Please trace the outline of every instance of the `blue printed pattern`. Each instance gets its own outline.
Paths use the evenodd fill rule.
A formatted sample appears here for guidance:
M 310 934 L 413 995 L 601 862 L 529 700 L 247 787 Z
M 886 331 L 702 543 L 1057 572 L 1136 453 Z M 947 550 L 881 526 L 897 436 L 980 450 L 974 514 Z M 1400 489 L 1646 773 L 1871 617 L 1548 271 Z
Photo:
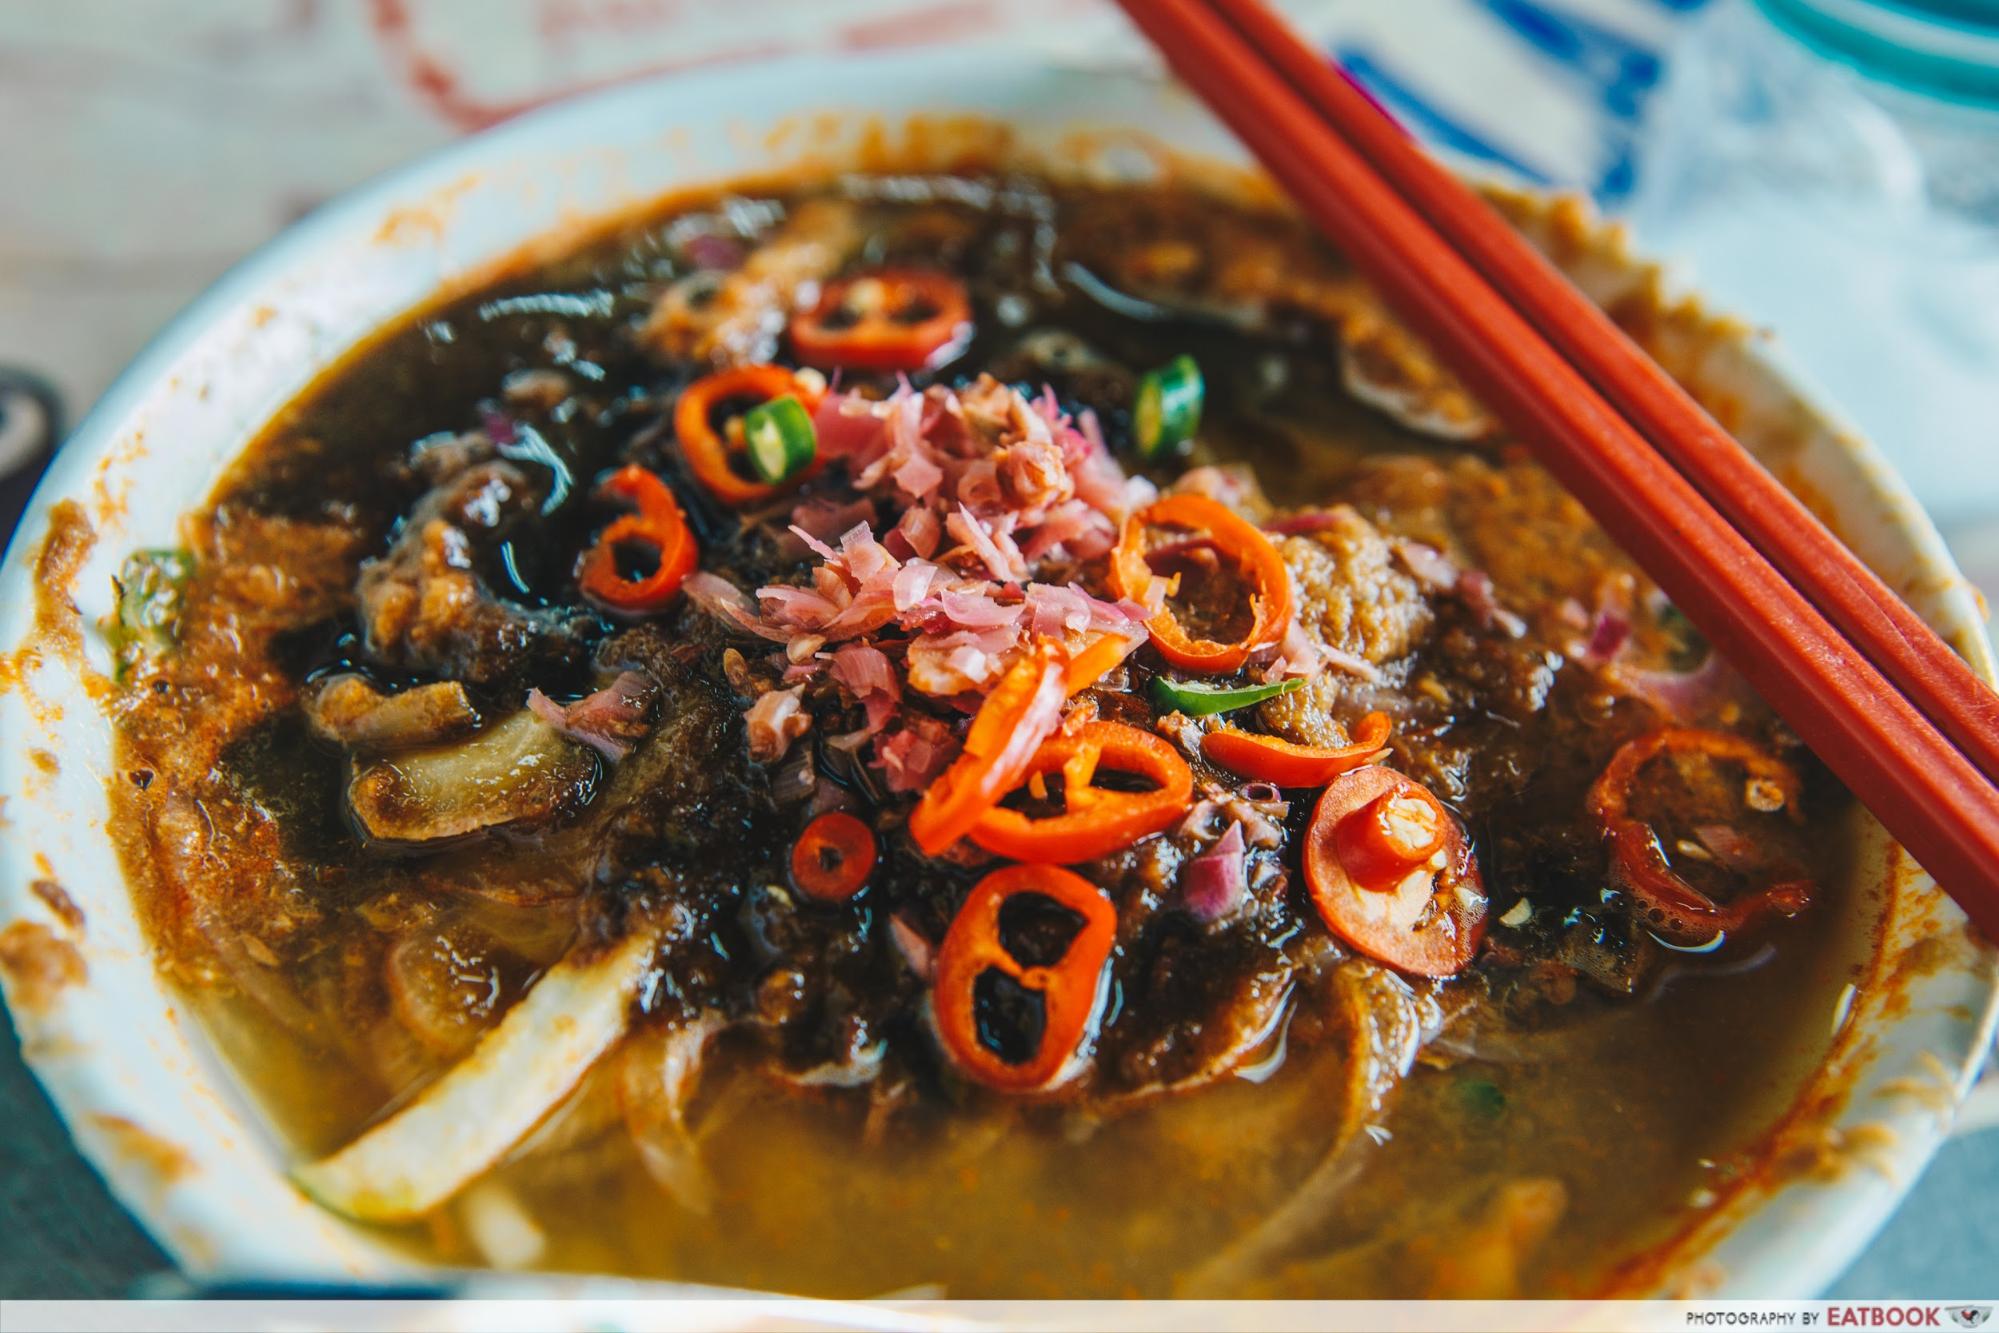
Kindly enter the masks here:
M 1332 25 L 1330 50 L 1366 88 L 1424 140 L 1536 183 L 1583 187 L 1608 207 L 1622 201 L 1633 185 L 1633 146 L 1647 98 L 1662 78 L 1666 49 L 1679 26 L 1710 0 L 1453 0 L 1462 13 L 1452 23 L 1422 26 L 1451 33 L 1466 49 L 1455 77 L 1440 76 L 1430 64 L 1393 50 L 1394 34 L 1364 24 Z M 1552 119 L 1579 126 L 1566 145 L 1525 129 Z M 1535 99 L 1533 113 L 1522 111 L 1519 97 Z

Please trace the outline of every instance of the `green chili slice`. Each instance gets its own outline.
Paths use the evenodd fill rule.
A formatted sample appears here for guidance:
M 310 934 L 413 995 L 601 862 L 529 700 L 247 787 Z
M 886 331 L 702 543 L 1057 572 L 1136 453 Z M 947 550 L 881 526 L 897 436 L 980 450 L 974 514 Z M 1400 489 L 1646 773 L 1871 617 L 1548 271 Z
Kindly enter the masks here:
M 1225 686 L 1194 682 L 1176 681 L 1160 676 L 1151 681 L 1151 694 L 1156 706 L 1169 711 L 1176 711 L 1192 716 L 1204 716 L 1236 710 L 1301 688 L 1304 682 L 1297 678 L 1255 685 Z
M 1463 1107 L 1477 1118 L 1490 1121 L 1500 1118 L 1506 1110 L 1508 1100 L 1502 1089 L 1494 1082 L 1487 1079 L 1472 1078 L 1462 1080 L 1457 1084 L 1456 1092 Z
M 742 419 L 745 445 L 752 467 L 763 482 L 776 484 L 791 480 L 810 466 L 816 454 L 816 434 L 811 415 L 796 396 L 787 394 L 773 399 L 749 411 Z
M 1190 355 L 1182 354 L 1158 369 L 1146 373 L 1140 382 L 1133 410 L 1133 433 L 1140 456 L 1154 460 L 1177 450 L 1193 438 L 1199 427 L 1205 395 L 1204 381 L 1198 365 Z
M 195 568 L 190 553 L 167 548 L 136 551 L 125 560 L 115 581 L 118 598 L 115 614 L 105 629 L 115 663 L 115 677 L 122 682 L 140 663 L 164 654 L 175 647 L 185 588 Z

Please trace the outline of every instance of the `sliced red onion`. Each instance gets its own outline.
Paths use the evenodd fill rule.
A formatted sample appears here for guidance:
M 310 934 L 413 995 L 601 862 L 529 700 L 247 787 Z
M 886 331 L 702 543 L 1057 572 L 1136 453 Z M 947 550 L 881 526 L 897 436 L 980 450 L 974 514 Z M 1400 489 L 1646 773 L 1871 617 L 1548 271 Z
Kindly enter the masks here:
M 874 502 L 866 497 L 843 499 L 836 496 L 818 496 L 800 503 L 791 510 L 791 524 L 821 541 L 833 539 L 858 525 L 870 522 L 874 517 Z
M 897 522 L 895 530 L 907 543 L 915 555 L 926 559 L 935 554 L 943 534 L 942 522 L 934 510 L 922 506 L 908 509 Z
M 1343 521 L 1339 516 L 1324 510 L 1309 510 L 1269 520 L 1262 524 L 1264 531 L 1279 535 L 1307 535 L 1341 526 Z
M 1363 681 L 1377 684 L 1382 678 L 1381 671 L 1371 662 L 1360 655 L 1325 644 L 1317 644 L 1317 651 L 1324 664 Z M 1286 674 L 1297 674 L 1293 671 Z
M 800 684 L 815 678 L 823 671 L 825 663 L 816 657 L 801 662 L 793 663 L 786 662 L 782 667 L 781 683 L 787 686 Z M 775 654 L 780 661 L 784 660 L 784 654 Z
M 1482 570 L 1466 570 L 1459 576 L 1456 592 L 1482 625 L 1491 628 L 1497 628 L 1511 637 L 1518 638 L 1526 632 L 1526 623 L 1517 615 L 1499 604 L 1491 576 Z
M 1207 836 L 1221 805 L 1219 800 L 1209 797 L 1196 802 L 1175 830 L 1180 837 L 1199 838 Z
M 1241 824 L 1232 822 L 1224 835 L 1211 849 L 1189 860 L 1181 870 L 1180 887 L 1183 905 L 1195 919 L 1205 924 L 1220 920 L 1237 910 L 1247 893 L 1246 850 Z
M 1221 815 L 1235 822 L 1251 848 L 1277 848 L 1285 841 L 1282 821 L 1289 812 L 1289 804 L 1281 799 L 1261 805 L 1233 792 L 1220 799 L 1219 808 Z
M 1426 544 L 1400 538 L 1393 543 L 1394 554 L 1427 593 L 1447 592 L 1456 586 L 1462 575 L 1451 559 L 1442 552 Z
M 959 752 L 959 742 L 946 725 L 935 719 L 918 715 L 907 715 L 900 729 L 883 737 L 876 745 L 876 765 L 882 770 L 889 790 L 898 793 L 922 790 L 939 776 Z
M 889 918 L 888 924 L 891 937 L 900 954 L 918 979 L 928 984 L 934 977 L 936 949 L 932 942 L 903 916 L 895 915 Z
M 647 716 L 657 686 L 650 676 L 638 671 L 623 671 L 608 687 L 567 705 L 558 704 L 538 689 L 530 690 L 526 706 L 563 737 L 589 746 L 612 762 L 622 760 L 652 728 Z
M 1615 609 L 1604 609 L 1597 614 L 1592 624 L 1590 637 L 1576 659 L 1588 666 L 1601 666 L 1616 657 L 1628 640 L 1632 629 L 1630 619 Z
M 881 731 L 895 715 L 900 704 L 901 683 L 893 662 L 881 649 L 871 644 L 848 644 L 835 651 L 831 660 L 831 677 L 865 708 L 867 719 L 865 730 L 870 734 Z
M 748 253 L 741 240 L 713 233 L 699 233 L 688 238 L 680 247 L 682 255 L 689 263 L 702 270 L 732 270 L 740 267 Z
M 1689 671 L 1680 672 L 1619 667 L 1615 669 L 1615 681 L 1629 694 L 1650 704 L 1669 717 L 1682 722 L 1694 720 L 1733 693 L 1737 678 L 1718 653 L 1711 651 L 1701 665 Z
M 698 570 L 688 576 L 681 588 L 691 602 L 710 615 L 728 622 L 752 634 L 780 643 L 788 643 L 794 631 L 784 627 L 764 624 L 742 591 L 722 577 L 705 570 Z
M 494 445 L 504 447 L 516 442 L 518 431 L 516 424 L 511 418 L 500 412 L 484 408 L 480 413 L 483 431 Z
M 999 539 L 1001 534 L 979 519 L 962 501 L 955 511 L 946 516 L 945 530 L 977 557 L 996 579 L 1001 581 L 1018 580 L 1026 576 L 1025 560 L 1017 548 L 1008 549 L 1012 544 L 1010 540 L 1003 546 Z
M 977 591 L 946 589 L 933 595 L 937 615 L 956 628 L 977 630 L 1016 625 L 1022 617 L 1023 604 L 1004 605 L 994 600 L 984 585 Z

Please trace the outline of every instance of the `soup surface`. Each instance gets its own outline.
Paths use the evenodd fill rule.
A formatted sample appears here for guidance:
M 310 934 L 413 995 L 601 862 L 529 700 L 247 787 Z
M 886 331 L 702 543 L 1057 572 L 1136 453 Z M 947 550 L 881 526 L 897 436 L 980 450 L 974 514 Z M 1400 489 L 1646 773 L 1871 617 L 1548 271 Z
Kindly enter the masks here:
M 1605 536 L 1390 316 L 1344 263 L 1298 224 L 1176 187 L 1099 188 L 976 174 L 848 178 L 689 200 L 389 328 L 279 414 L 188 527 L 185 550 L 135 553 L 121 578 L 118 832 L 164 960 L 296 1145 L 309 1193 L 440 1261 L 624 1272 L 836 1296 L 1509 1295 L 1599 1291 L 1723 1196 L 1824 1046 L 1835 997 L 1858 963 L 1843 870 L 1848 799 Z

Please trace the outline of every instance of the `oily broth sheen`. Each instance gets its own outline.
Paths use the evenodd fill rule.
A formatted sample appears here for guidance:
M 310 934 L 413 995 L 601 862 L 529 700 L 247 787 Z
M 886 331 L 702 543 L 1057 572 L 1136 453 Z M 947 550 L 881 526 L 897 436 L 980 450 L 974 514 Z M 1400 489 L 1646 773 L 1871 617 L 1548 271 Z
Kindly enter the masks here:
M 711 1187 L 705 1215 L 668 1200 L 622 1130 L 613 1061 L 542 1131 L 565 1146 L 496 1171 L 546 1233 L 541 1265 L 852 1298 L 932 1284 L 957 1297 L 1158 1297 L 1289 1197 L 1333 1143 L 1340 1093 L 1337 1044 L 1294 1055 L 1263 1085 L 1234 1080 L 1094 1124 L 1076 1111 L 981 1099 L 924 1105 L 876 1128 L 861 1097 L 781 1088 L 724 1037 L 688 1116 Z M 1844 847 L 1826 846 L 1821 902 L 1774 934 L 1767 960 L 1674 960 L 1667 982 L 1639 1001 L 1580 1001 L 1501 1060 L 1421 1064 L 1403 1085 L 1356 1177 L 1253 1295 L 1354 1297 L 1447 1294 L 1454 1273 L 1424 1236 L 1470 1226 L 1508 1181 L 1555 1182 L 1567 1205 L 1509 1295 L 1594 1291 L 1630 1256 L 1667 1239 L 1699 1202 L 1719 1198 L 1829 1045 L 1837 995 L 1859 973 L 1874 905 L 1861 901 Z M 271 514 L 323 513 L 344 503 L 372 551 L 415 494 L 382 494 L 379 463 L 428 433 L 467 429 L 469 408 L 510 371 L 589 361 L 609 384 L 642 384 L 664 398 L 679 382 L 600 329 L 584 330 L 566 352 L 544 322 L 478 318 L 495 297 L 547 291 L 609 290 L 621 320 L 643 309 L 651 219 L 545 268 L 411 316 L 344 361 L 278 416 L 224 483 L 217 499 Z M 1327 495 L 1364 460 L 1388 452 L 1453 457 L 1338 393 L 1331 370 L 1294 354 L 1277 388 L 1260 350 L 1211 320 L 1139 321 L 1074 300 L 1057 323 L 1139 367 L 1192 350 L 1214 385 L 1198 461 L 1246 461 L 1280 504 Z M 408 1099 L 445 1065 L 415 1049 L 344 1062 L 312 1034 L 227 986 L 190 987 L 223 1051 L 304 1156 L 327 1152 Z M 422 893 L 420 864 L 369 857 L 332 829 L 299 818 L 279 855 L 319 884 L 321 958 L 367 936 L 373 903 Z M 294 727 L 228 748 L 244 803 L 285 812 L 338 791 L 337 762 Z M 546 966 L 573 928 L 574 905 L 471 901 L 442 908 Z M 527 602 L 553 596 L 599 515 L 574 507 L 509 558 L 510 592 Z M 317 1024 L 376 1023 L 393 1007 L 378 978 L 319 967 L 331 980 L 298 997 Z M 416 1255 L 449 1263 L 480 1263 L 463 1199 L 422 1224 L 387 1230 Z M 642 417 L 611 411 L 609 424 L 580 420 L 558 445 L 586 481 Z M 176 897 L 162 890 L 148 906 L 169 957 L 191 955 Z M 172 718 L 141 703 L 124 723 L 127 755 L 168 736 Z M 1245 217 L 1239 224 L 1327 264 L 1322 247 L 1285 222 Z M 290 670 L 328 658 L 308 634 L 274 647 Z M 257 874 L 256 858 L 221 848 L 234 873 Z M 202 577 L 190 595 L 223 600 L 230 591 Z M 128 863 L 145 846 L 120 814 Z M 993 351 L 984 332 L 966 360 L 975 366 Z M 1520 889 L 1493 883 L 1497 914 Z M 1570 801 L 1585 773 L 1554 784 Z M 1816 810 L 1842 798 L 1814 788 Z

